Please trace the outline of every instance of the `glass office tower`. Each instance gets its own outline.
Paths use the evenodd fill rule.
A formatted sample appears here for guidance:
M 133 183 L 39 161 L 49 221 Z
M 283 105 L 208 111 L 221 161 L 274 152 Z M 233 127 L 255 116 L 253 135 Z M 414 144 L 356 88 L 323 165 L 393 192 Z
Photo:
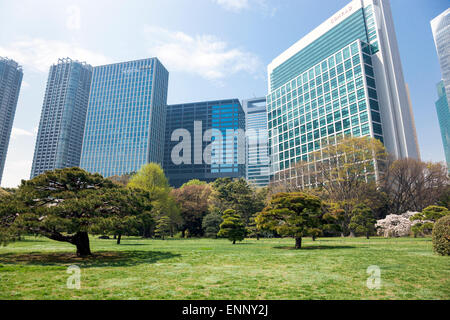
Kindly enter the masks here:
M 22 68 L 13 60 L 6 58 L 0 57 L 0 183 L 1 183 L 10 137 L 18 100 L 19 93 L 23 76 Z
M 320 150 L 325 138 L 332 141 L 337 135 L 368 136 L 376 138 L 383 142 L 388 152 L 395 158 L 420 158 L 411 108 L 404 80 L 389 2 L 385 0 L 355 0 L 279 56 L 268 66 L 269 86 L 269 93 L 267 97 L 269 138 L 272 167 L 272 171 L 276 173 L 288 168 L 297 161 L 309 161 L 308 155 L 313 151 Z
M 112 64 L 94 68 L 82 150 L 81 167 L 91 173 L 99 173 L 106 177 L 137 172 L 143 165 L 151 162 L 162 163 L 163 157 L 168 81 L 169 73 L 156 57 L 141 60 Z
M 211 101 L 173 105 L 168 106 L 167 113 L 164 164 L 164 171 L 172 186 L 178 187 L 192 179 L 198 179 L 202 181 L 210 182 L 222 177 L 240 178 L 245 176 L 245 114 L 238 98 L 229 100 Z M 185 142 L 183 150 L 176 147 Z M 240 131 L 242 135 L 238 136 Z
M 58 64 L 51 66 L 47 83 L 35 149 L 31 174 L 31 178 L 48 171 L 60 168 L 73 167 L 78 167 L 80 164 L 81 151 L 91 82 L 92 70 L 91 66 L 83 62 L 74 61 L 68 58 L 58 60 Z
M 431 21 L 431 25 L 442 73 L 442 80 L 438 85 L 438 96 L 439 98 L 436 105 L 440 127 L 447 164 L 450 173 L 450 112 L 449 108 L 450 102 L 450 8 Z
M 267 110 L 266 105 L 266 97 L 256 98 L 242 101 L 246 116 L 246 156 L 247 160 L 246 173 L 246 178 L 248 182 L 256 186 L 261 187 L 267 186 L 270 181 L 270 162 L 268 150 Z
M 444 82 L 442 80 L 437 86 L 438 94 L 439 98 L 436 103 L 436 107 L 439 121 L 442 138 L 446 160 L 449 173 L 450 173 L 450 115 L 449 100 L 444 86 Z
M 448 100 L 450 96 L 450 8 L 431 21 L 432 32 L 434 37 L 437 52 L 441 69 L 443 82 L 447 97 Z

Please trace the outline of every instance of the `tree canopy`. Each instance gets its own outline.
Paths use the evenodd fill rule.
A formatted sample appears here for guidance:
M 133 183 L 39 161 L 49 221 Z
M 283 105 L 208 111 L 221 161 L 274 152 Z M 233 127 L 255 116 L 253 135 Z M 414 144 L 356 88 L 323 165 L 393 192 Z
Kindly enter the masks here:
M 197 179 L 193 179 L 185 183 L 180 187 L 181 189 L 188 186 L 197 185 L 204 185 L 208 184 L 204 181 L 199 180 Z
M 223 237 L 229 239 L 234 245 L 238 241 L 244 240 L 246 234 L 246 230 L 244 224 L 240 215 L 235 212 L 237 211 L 229 209 L 224 212 L 222 217 L 223 221 L 220 225 L 220 229 L 218 233 L 218 237 Z
M 204 231 L 204 235 L 207 237 L 212 238 L 217 238 L 217 235 L 220 229 L 220 225 L 223 221 L 222 216 L 217 213 L 209 213 L 203 218 L 202 225 Z
M 152 205 L 152 213 L 155 220 L 157 220 L 162 216 L 166 216 L 170 219 L 171 233 L 182 223 L 179 207 L 170 193 L 171 189 L 167 179 L 161 166 L 155 163 L 150 163 L 143 166 L 137 173 L 132 176 L 128 185 L 129 188 L 133 188 L 145 190 L 150 194 L 150 198 Z M 144 232 L 149 234 L 149 229 Z
M 245 224 L 248 225 L 252 216 L 263 209 L 265 205 L 266 189 L 255 189 L 244 179 L 219 178 L 212 183 L 212 193 L 210 197 L 210 210 L 212 211 L 219 212 L 223 214 L 226 209 L 233 209 L 241 216 Z
M 295 193 L 281 193 L 273 196 L 268 205 L 256 218 L 257 228 L 272 230 L 283 236 L 289 236 L 295 238 L 296 242 L 295 248 L 300 250 L 302 237 L 310 235 L 312 231 L 320 226 L 320 221 L 322 202 L 318 197 L 304 193 L 297 192 Z
M 209 184 L 190 184 L 178 189 L 172 190 L 171 194 L 179 206 L 182 220 L 180 227 L 184 238 L 186 230 L 190 236 L 202 236 L 203 234 L 202 222 L 204 217 L 208 214 L 208 200 L 212 190 Z
M 131 177 L 127 187 L 142 189 L 148 191 L 155 199 L 164 198 L 168 196 L 170 189 L 168 181 L 160 165 L 154 163 L 150 163 L 145 165 L 135 174 Z
M 432 205 L 427 207 L 423 211 L 416 214 L 409 219 L 415 223 L 412 228 L 414 235 L 415 236 L 419 235 L 423 236 L 432 234 L 432 232 L 435 222 L 444 217 L 445 216 L 450 215 L 450 211 L 445 207 Z
M 374 217 L 373 211 L 367 206 L 363 204 L 357 204 L 353 209 L 352 213 L 352 217 L 350 221 L 349 228 L 356 234 L 364 234 L 368 240 L 371 233 L 375 233 L 375 228 L 376 220 Z
M 115 226 L 112 222 L 114 219 L 135 216 L 141 212 L 150 209 L 149 194 L 142 192 L 135 192 L 130 189 L 121 188 L 110 181 L 97 174 L 91 174 L 79 168 L 66 168 L 47 172 L 28 181 L 23 181 L 15 194 L 7 201 L 0 201 L 0 236 L 4 244 L 15 239 L 15 235 L 23 233 L 41 235 L 57 241 L 69 242 L 77 247 L 77 254 L 83 256 L 91 254 L 89 243 L 88 232 L 97 233 L 114 232 Z

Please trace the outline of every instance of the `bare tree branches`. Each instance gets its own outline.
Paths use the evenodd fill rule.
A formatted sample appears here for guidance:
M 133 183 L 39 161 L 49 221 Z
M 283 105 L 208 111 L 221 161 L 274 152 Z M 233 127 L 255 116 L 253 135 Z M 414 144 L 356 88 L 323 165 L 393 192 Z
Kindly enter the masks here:
M 439 163 L 423 162 L 419 160 L 411 159 L 404 159 L 393 162 L 386 171 L 381 180 L 381 185 L 384 191 L 390 195 L 390 205 L 391 213 L 400 214 L 409 211 L 421 211 L 429 205 L 437 204 L 444 194 L 448 189 L 450 181 L 447 175 L 447 169 L 443 164 Z

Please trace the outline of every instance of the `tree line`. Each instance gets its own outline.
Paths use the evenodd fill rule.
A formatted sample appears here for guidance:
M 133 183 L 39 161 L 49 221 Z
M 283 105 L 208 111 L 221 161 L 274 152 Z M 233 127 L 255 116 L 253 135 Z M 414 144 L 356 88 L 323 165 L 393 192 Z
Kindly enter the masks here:
M 267 188 L 255 188 L 244 179 L 221 178 L 211 183 L 193 180 L 176 189 L 171 188 L 160 166 L 156 164 L 147 164 L 137 173 L 106 179 L 97 174 L 91 174 L 79 168 L 69 168 L 50 171 L 23 183 L 16 189 L 0 190 L 0 243 L 5 244 L 19 239 L 23 235 L 41 235 L 57 241 L 65 241 L 76 246 L 78 255 L 83 256 L 91 254 L 88 235 L 115 236 L 119 245 L 123 236 L 140 236 L 145 238 L 190 237 L 225 237 L 235 243 L 247 237 L 294 237 L 296 248 L 301 248 L 302 237 L 339 236 L 374 235 L 376 220 L 393 213 L 398 214 L 408 211 L 421 211 L 432 205 L 439 205 L 441 212 L 448 212 L 450 192 L 446 168 L 440 163 L 427 163 L 410 159 L 391 161 L 380 141 L 369 138 L 348 138 L 331 142 L 320 151 L 313 153 L 308 161 L 299 162 L 276 175 Z M 431 226 L 425 222 L 416 227 L 424 230 Z

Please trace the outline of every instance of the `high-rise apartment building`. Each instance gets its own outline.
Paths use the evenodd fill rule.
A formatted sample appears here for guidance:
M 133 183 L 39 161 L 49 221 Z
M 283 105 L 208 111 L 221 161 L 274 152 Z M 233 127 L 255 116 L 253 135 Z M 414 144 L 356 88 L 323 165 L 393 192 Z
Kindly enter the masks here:
M 57 64 L 51 66 L 48 78 L 36 143 L 31 174 L 32 178 L 47 171 L 60 168 L 73 167 L 78 167 L 80 164 L 80 159 L 90 88 L 92 72 L 92 67 L 84 62 L 73 61 L 69 58 L 59 59 Z
M 18 98 L 23 76 L 22 68 L 13 60 L 6 58 L 0 57 L 0 183 L 1 183 L 10 137 L 15 114 L 17 106 Z
M 431 25 L 442 73 L 442 80 L 438 85 L 438 96 L 439 98 L 436 105 L 440 127 L 447 164 L 450 173 L 450 112 L 449 108 L 450 104 L 450 8 L 431 21 Z
M 302 160 L 307 161 L 310 153 L 320 149 L 325 140 L 332 140 L 338 135 L 371 136 L 383 142 L 388 152 L 395 158 L 420 158 L 413 121 L 412 110 L 408 97 L 401 64 L 390 6 L 388 0 L 354 0 L 275 59 L 268 67 L 269 85 L 269 93 L 267 97 L 269 140 L 272 166 L 272 170 L 275 174 Z
M 260 187 L 263 187 L 268 185 L 270 181 L 270 160 L 268 150 L 267 110 L 266 103 L 266 97 L 258 98 L 243 100 L 243 106 L 246 117 L 246 157 L 247 161 L 246 172 L 246 180 L 253 185 Z
M 178 187 L 192 179 L 197 179 L 208 182 L 224 177 L 236 178 L 245 177 L 245 114 L 238 99 L 223 100 L 181 104 L 168 106 L 167 112 L 164 165 L 164 171 L 172 186 Z
M 91 173 L 99 173 L 106 177 L 136 172 L 144 165 L 150 162 L 163 163 L 168 81 L 169 73 L 157 58 L 139 60 L 119 63 L 95 67 L 93 71 L 91 90 L 84 134 L 81 162 L 81 167 Z

